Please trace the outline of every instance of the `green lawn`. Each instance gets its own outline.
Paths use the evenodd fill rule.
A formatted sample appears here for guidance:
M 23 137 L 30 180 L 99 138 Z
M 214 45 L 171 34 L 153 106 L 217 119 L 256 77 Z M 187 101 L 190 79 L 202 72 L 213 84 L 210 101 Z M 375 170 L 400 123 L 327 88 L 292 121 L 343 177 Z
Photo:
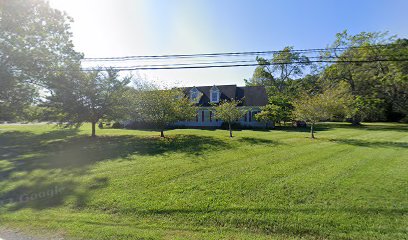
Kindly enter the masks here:
M 310 133 L 290 128 L 270 131 L 236 131 L 234 139 L 229 139 L 227 131 L 219 130 L 174 130 L 166 132 L 168 139 L 158 139 L 158 132 L 108 129 L 96 131 L 99 137 L 95 139 L 88 137 L 90 130 L 88 125 L 78 130 L 61 130 L 50 125 L 0 126 L 0 224 L 37 233 L 49 232 L 76 238 L 93 239 L 329 239 L 408 239 L 408 125 L 398 124 L 373 123 L 358 127 L 352 127 L 347 124 L 325 124 L 318 127 L 315 140 L 308 139 Z

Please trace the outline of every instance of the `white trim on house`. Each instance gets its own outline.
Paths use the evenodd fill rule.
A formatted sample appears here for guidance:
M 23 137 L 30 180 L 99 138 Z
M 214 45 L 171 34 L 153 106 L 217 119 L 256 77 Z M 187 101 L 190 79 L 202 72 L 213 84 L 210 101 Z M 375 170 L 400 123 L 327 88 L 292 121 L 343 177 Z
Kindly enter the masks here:
M 220 99 L 220 90 L 214 85 L 210 90 L 210 102 L 213 103 L 219 103 Z

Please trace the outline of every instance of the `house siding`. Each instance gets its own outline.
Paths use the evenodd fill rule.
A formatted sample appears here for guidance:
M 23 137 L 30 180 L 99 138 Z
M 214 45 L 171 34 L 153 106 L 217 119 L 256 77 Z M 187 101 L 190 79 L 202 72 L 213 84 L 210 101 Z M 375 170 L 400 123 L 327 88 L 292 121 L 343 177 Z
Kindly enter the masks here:
M 223 121 L 216 119 L 216 113 L 214 110 L 206 108 L 200 108 L 197 112 L 198 119 L 195 121 L 180 121 L 175 123 L 174 126 L 179 127 L 194 127 L 201 128 L 212 127 L 214 128 L 221 127 Z M 253 107 L 253 109 L 249 110 L 246 115 L 241 118 L 236 122 L 245 127 L 264 127 L 266 124 L 256 121 L 253 116 L 260 111 L 260 107 Z

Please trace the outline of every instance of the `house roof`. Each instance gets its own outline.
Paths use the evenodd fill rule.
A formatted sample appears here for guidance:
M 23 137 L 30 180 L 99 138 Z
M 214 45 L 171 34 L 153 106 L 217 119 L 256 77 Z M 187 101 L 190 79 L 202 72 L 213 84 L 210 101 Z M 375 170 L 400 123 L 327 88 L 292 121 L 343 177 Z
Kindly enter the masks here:
M 268 99 L 265 88 L 262 86 L 256 86 L 238 87 L 235 85 L 216 85 L 220 92 L 220 101 L 233 99 L 238 100 L 242 100 L 242 106 L 263 106 L 268 103 Z M 213 86 L 199 86 L 197 87 L 187 87 L 183 89 L 183 90 L 188 97 L 190 92 L 194 88 L 200 91 L 202 95 L 197 105 L 204 106 L 210 106 L 210 91 Z

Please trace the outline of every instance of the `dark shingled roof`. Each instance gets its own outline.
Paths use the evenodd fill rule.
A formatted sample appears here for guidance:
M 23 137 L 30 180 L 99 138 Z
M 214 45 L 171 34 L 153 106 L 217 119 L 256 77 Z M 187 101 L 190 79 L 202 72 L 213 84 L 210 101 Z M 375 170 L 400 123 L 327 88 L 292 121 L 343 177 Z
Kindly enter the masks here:
M 215 85 L 219 90 L 221 94 L 220 96 L 220 100 L 228 100 L 230 99 L 243 100 L 242 106 L 263 106 L 267 104 L 268 100 L 265 88 L 261 86 L 237 87 L 236 85 Z M 203 106 L 210 106 L 210 91 L 213 86 L 200 86 L 196 88 L 203 94 L 199 101 L 198 105 Z M 190 90 L 195 87 L 188 87 L 183 89 L 187 96 L 189 96 Z

